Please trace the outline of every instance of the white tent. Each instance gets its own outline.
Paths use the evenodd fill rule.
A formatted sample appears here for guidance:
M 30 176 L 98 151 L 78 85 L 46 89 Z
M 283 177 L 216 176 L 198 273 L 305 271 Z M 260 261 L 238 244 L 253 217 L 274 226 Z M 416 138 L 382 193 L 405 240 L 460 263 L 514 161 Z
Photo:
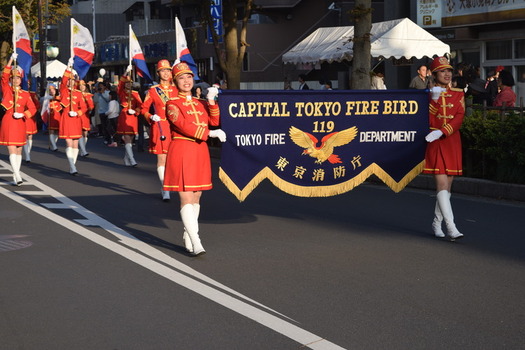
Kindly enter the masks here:
M 64 71 L 66 70 L 67 66 L 58 60 L 51 60 L 46 62 L 46 73 L 47 79 L 60 79 L 63 75 Z M 41 77 L 41 71 L 40 62 L 31 67 L 31 75 L 34 77 Z
M 450 47 L 407 18 L 371 24 L 371 57 L 395 58 L 430 57 L 437 55 L 443 55 L 450 52 Z M 349 26 L 338 27 L 319 28 L 283 55 L 283 63 L 305 63 L 340 62 L 344 60 L 351 60 L 353 56 L 353 48 L 354 26 Z

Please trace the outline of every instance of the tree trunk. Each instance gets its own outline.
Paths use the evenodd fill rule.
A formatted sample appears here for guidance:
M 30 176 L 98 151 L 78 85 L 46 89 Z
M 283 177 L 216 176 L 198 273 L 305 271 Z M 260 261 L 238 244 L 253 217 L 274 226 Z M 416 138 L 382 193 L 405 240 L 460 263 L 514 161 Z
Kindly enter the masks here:
M 237 17 L 238 0 L 223 0 L 222 7 L 223 8 L 224 42 L 224 49 L 222 49 L 218 43 L 218 39 L 215 33 L 213 35 L 215 49 L 218 62 L 224 74 L 227 81 L 228 89 L 240 89 L 241 75 L 243 61 L 246 51 L 248 45 L 246 41 L 247 33 L 248 20 L 250 16 L 253 2 L 253 0 L 243 0 L 244 4 L 244 16 L 239 29 Z M 211 29 L 211 21 L 209 1 L 204 0 L 204 8 L 206 20 Z
M 351 89 L 362 90 L 371 89 L 371 79 L 370 75 L 371 67 L 371 54 L 370 33 L 372 25 L 371 20 L 371 0 L 355 0 L 355 7 L 351 12 L 354 22 L 353 56 L 352 63 L 352 72 Z

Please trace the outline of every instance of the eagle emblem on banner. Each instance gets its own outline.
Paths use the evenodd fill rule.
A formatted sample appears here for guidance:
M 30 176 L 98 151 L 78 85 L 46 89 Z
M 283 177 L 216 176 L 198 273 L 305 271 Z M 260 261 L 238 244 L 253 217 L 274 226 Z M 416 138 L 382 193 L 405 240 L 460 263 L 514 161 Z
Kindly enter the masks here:
M 342 162 L 338 155 L 334 154 L 334 147 L 342 146 L 348 144 L 356 137 L 358 130 L 355 126 L 341 131 L 328 134 L 321 139 L 321 145 L 317 148 L 318 140 L 316 137 L 293 126 L 291 126 L 289 130 L 289 136 L 294 143 L 300 147 L 304 148 L 303 155 L 308 155 L 316 159 L 315 164 L 321 164 L 328 160 L 331 164 L 342 163 Z

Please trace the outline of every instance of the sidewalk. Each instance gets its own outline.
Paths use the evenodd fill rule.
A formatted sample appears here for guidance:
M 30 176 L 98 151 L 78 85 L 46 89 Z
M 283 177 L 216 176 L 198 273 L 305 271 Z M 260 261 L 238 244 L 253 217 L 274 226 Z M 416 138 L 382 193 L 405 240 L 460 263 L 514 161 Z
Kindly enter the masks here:
M 463 194 L 490 198 L 525 202 L 525 185 L 504 183 L 461 176 L 456 176 L 452 186 L 452 192 Z M 435 183 L 432 175 L 420 174 L 406 186 L 408 187 L 429 190 L 435 190 Z M 212 158 L 220 159 L 220 147 L 209 147 L 211 156 Z M 372 175 L 367 181 L 382 183 L 380 179 Z
M 519 201 L 525 202 L 525 185 L 503 183 L 492 181 L 461 176 L 456 176 L 452 186 L 453 193 L 458 193 L 489 198 Z M 415 188 L 434 190 L 435 186 L 434 180 L 432 175 L 426 175 L 420 174 L 407 186 Z

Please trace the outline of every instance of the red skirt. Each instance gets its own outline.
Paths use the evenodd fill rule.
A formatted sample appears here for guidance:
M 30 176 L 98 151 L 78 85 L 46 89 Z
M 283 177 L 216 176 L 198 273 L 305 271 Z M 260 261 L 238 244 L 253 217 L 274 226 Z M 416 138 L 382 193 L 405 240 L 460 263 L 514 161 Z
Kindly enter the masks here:
M 430 174 L 444 174 L 457 176 L 462 175 L 462 150 L 460 132 L 456 132 L 445 138 L 437 140 L 428 144 L 427 147 L 425 157 L 425 165 L 423 173 Z
M 80 116 L 70 117 L 68 111 L 66 111 L 61 114 L 61 118 L 59 128 L 59 139 L 78 139 L 82 137 L 82 121 Z
M 86 131 L 90 131 L 91 129 L 91 119 L 89 114 L 84 114 L 80 117 L 81 121 L 82 130 Z
M 61 114 L 57 112 L 51 111 L 50 113 L 48 129 L 53 130 L 59 130 L 59 126 L 61 115 Z
M 22 146 L 26 144 L 27 136 L 26 129 L 26 125 L 25 118 L 15 119 L 12 111 L 8 111 L 4 116 L 1 123 L 0 130 L 0 145 L 11 146 Z
M 37 127 L 37 123 L 35 118 L 33 117 L 31 118 L 26 118 L 26 133 L 29 135 L 33 135 L 37 133 L 38 132 Z
M 151 123 L 149 143 L 149 152 L 155 154 L 164 154 L 168 153 L 168 148 L 169 150 L 171 140 L 170 135 L 170 123 L 166 120 L 160 120 L 159 122 L 155 122 Z M 160 140 L 161 135 L 165 135 L 165 140 Z M 158 127 L 160 123 L 160 128 Z
M 137 115 L 131 115 L 124 111 L 119 114 L 117 126 L 117 133 L 123 135 L 136 135 L 138 132 L 138 119 Z
M 185 191 L 200 191 L 212 189 L 211 162 L 207 143 L 203 141 L 193 141 L 182 139 L 172 139 L 168 154 L 165 171 L 163 190 L 180 192 Z

